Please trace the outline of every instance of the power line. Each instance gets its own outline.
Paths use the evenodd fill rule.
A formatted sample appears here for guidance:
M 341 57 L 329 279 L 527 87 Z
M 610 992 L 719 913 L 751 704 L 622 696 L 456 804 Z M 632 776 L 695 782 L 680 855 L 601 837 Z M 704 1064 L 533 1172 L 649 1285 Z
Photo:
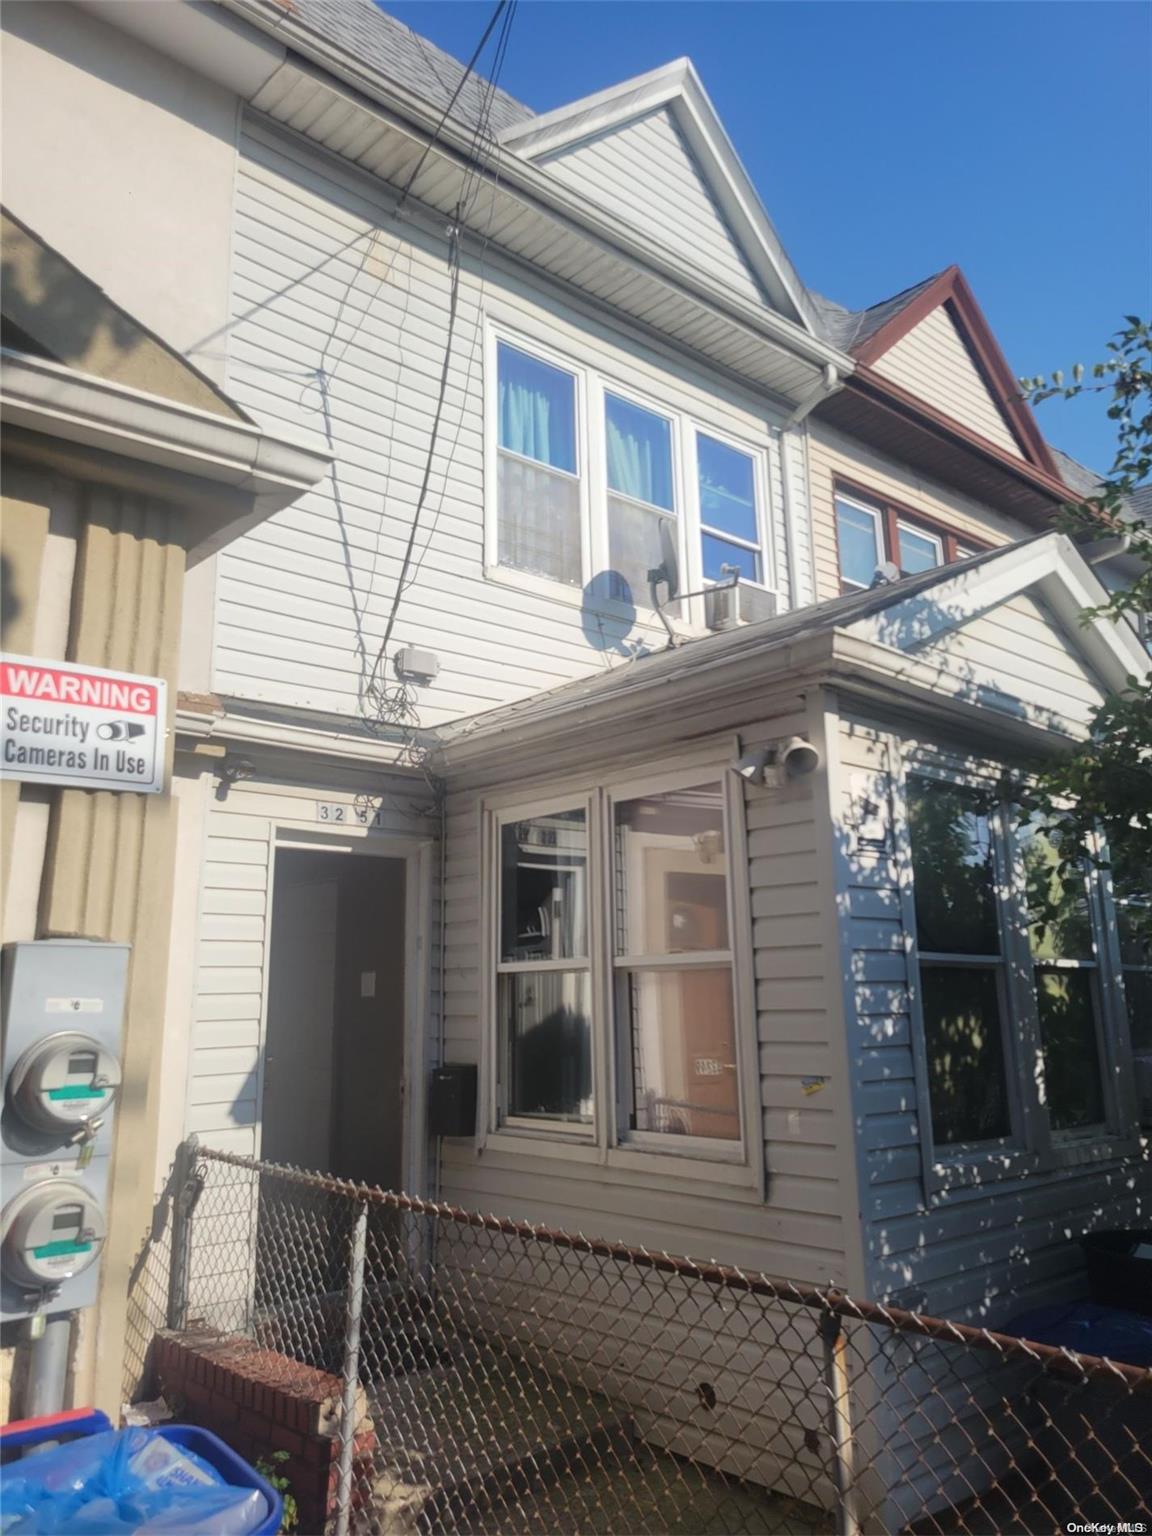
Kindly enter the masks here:
M 496 7 L 461 77 L 416 165 L 402 190 L 396 212 L 400 211 L 404 205 L 415 180 L 436 143 L 466 83 L 471 77 L 476 64 L 501 15 L 509 4 L 509 0 L 498 0 Z

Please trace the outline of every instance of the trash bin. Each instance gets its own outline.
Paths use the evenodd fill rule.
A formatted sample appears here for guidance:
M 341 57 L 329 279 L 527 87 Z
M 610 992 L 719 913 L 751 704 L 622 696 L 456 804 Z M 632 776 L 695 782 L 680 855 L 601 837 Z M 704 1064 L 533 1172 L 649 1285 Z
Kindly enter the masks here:
M 243 1531 L 243 1536 L 275 1536 L 283 1516 L 283 1499 L 269 1483 L 213 1433 L 193 1426 L 172 1424 L 150 1429 L 113 1430 L 105 1414 L 92 1410 L 80 1410 L 35 1420 L 18 1421 L 0 1429 L 0 1484 L 6 1521 L 16 1532 L 110 1530 L 126 1534 L 147 1518 L 157 1530 Z M 27 1458 L 23 1453 L 47 1442 L 56 1447 Z M 17 1510 L 25 1510 L 25 1524 L 17 1523 Z M 260 1496 L 261 1503 L 241 1497 L 246 1493 Z
M 1152 1228 L 1103 1230 L 1086 1235 L 1081 1240 L 1087 1271 L 1091 1299 L 1098 1304 L 1133 1311 L 1152 1317 Z

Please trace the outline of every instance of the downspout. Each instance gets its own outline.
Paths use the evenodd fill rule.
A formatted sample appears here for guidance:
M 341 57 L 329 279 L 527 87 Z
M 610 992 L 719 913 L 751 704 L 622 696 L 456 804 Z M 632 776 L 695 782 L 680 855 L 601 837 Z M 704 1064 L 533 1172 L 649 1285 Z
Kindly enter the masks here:
M 795 428 L 803 423 L 812 410 L 839 387 L 841 380 L 837 368 L 830 364 L 823 368 L 820 379 L 799 401 L 781 425 L 775 429 L 780 462 L 784 521 L 789 560 L 789 591 L 790 607 L 802 607 L 799 574 L 800 531 L 797 520 L 797 500 L 792 462 L 790 435 Z

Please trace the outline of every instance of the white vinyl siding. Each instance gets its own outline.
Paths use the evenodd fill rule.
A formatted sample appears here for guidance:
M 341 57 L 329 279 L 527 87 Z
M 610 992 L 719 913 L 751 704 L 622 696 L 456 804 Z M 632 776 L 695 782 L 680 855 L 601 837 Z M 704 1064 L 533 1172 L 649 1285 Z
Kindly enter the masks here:
M 433 836 L 434 825 L 427 817 L 428 795 L 409 781 L 384 781 L 378 772 L 332 769 L 322 788 L 302 782 L 274 784 L 245 779 L 233 785 L 223 800 L 212 800 L 207 817 L 192 1015 L 186 1129 L 216 1149 L 255 1155 L 260 1151 L 261 1066 L 271 918 L 273 855 L 278 833 L 299 836 L 321 851 L 356 838 Z M 325 843 L 317 816 L 317 800 L 347 805 L 350 814 L 367 799 L 380 803 L 384 825 L 377 832 L 344 825 Z
M 424 467 L 447 330 L 447 247 L 386 213 L 363 177 L 265 124 L 249 120 L 242 139 L 235 244 L 234 323 L 229 335 L 229 389 L 257 420 L 329 440 L 337 461 L 324 482 L 229 546 L 219 557 L 215 688 L 248 700 L 355 716 L 391 608 Z M 432 726 L 536 693 L 628 659 L 634 640 L 663 645 L 663 634 L 606 611 L 590 612 L 579 591 L 556 595 L 487 580 L 484 571 L 484 316 L 498 311 L 500 321 L 594 360 L 605 374 L 691 415 L 703 427 L 765 448 L 770 508 L 783 507 L 777 437 L 753 399 L 607 331 L 504 272 L 491 251 L 482 267 L 465 258 L 444 419 L 413 565 L 397 616 L 393 641 L 436 651 L 442 667 L 434 686 L 418 690 L 420 725 Z M 774 516 L 772 557 L 782 585 L 789 566 L 784 519 Z
M 654 241 L 731 285 L 741 295 L 764 303 L 764 296 L 669 110 L 665 108 L 544 157 L 539 161 L 549 172 Z
M 876 361 L 874 370 L 1013 455 L 1022 456 L 1020 447 L 997 402 L 993 398 L 947 307 L 940 305 Z
M 820 802 L 811 780 L 771 794 L 752 786 L 745 790 L 746 848 L 732 851 L 732 880 L 746 880 L 751 915 L 760 1111 L 752 1161 L 767 1168 L 768 1196 L 749 1188 L 712 1183 L 698 1165 L 691 1177 L 675 1177 L 661 1157 L 659 1172 L 566 1159 L 543 1142 L 532 1142 L 529 1155 L 491 1137 L 481 1155 L 461 1142 L 444 1143 L 443 1196 L 471 1208 L 499 1209 L 570 1228 L 753 1267 L 796 1280 L 848 1284 L 840 1175 L 851 1137 L 845 1088 L 836 1071 L 835 1032 L 822 937 L 829 920 L 830 896 L 818 853 Z M 449 796 L 444 975 L 445 1060 L 481 1062 L 482 1048 L 481 793 L 463 790 Z M 800 701 L 780 701 L 777 718 L 741 732 L 746 748 L 810 729 Z M 530 798 L 539 802 L 541 789 L 533 784 Z
M 961 685 L 969 694 L 992 708 L 1023 715 L 1040 724 L 1050 721 L 1057 727 L 1086 727 L 1093 708 L 1103 700 L 1105 689 L 1082 660 L 1075 655 L 1040 600 L 1024 593 L 942 636 L 936 643 L 914 650 L 914 655 L 939 667 L 941 676 Z

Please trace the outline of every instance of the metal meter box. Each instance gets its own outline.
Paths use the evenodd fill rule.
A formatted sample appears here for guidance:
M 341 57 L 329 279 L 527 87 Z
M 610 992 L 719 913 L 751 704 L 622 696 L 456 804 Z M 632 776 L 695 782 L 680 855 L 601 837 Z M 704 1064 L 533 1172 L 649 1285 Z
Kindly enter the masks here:
M 106 1233 L 106 1202 L 115 1107 L 121 1080 L 120 1060 L 129 945 L 79 940 L 49 940 L 14 944 L 4 948 L 2 995 L 3 1041 L 0 1064 L 4 1080 L 0 1124 L 0 1320 L 24 1317 L 49 1307 L 56 1311 L 93 1304 L 97 1295 L 100 1255 Z

